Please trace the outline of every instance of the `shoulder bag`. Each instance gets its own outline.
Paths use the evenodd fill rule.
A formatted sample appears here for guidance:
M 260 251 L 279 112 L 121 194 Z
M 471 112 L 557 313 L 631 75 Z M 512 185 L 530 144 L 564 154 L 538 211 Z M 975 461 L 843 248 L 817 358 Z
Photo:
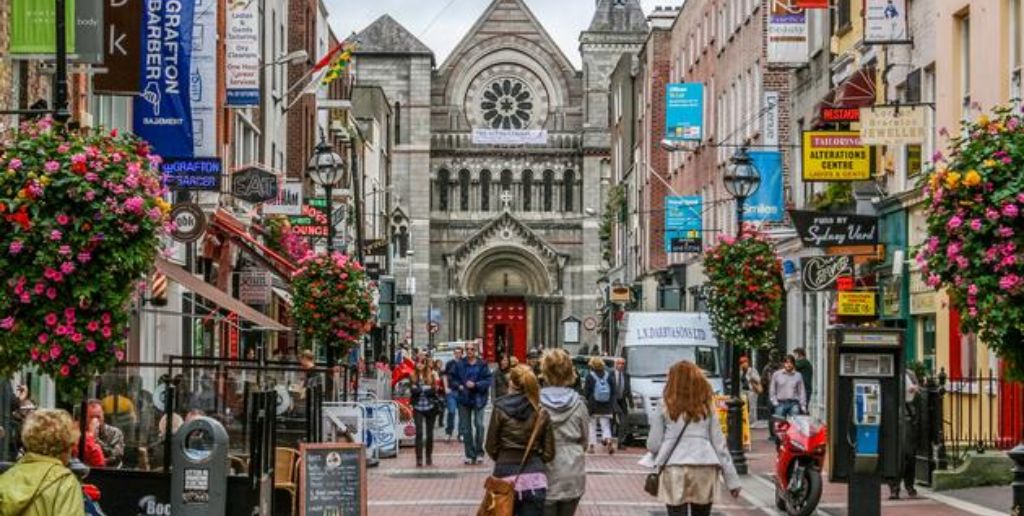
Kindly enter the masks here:
M 537 413 L 530 437 L 522 458 L 519 469 L 512 482 L 492 475 L 485 480 L 485 493 L 484 498 L 477 512 L 477 516 L 514 516 L 515 486 L 517 480 L 524 470 L 528 459 L 532 451 L 534 443 L 547 415 L 545 411 L 541 410 Z
M 652 496 L 658 496 L 660 481 L 660 477 L 665 469 L 669 460 L 681 441 L 681 439 L 689 425 L 690 421 L 687 420 L 662 464 L 658 467 L 658 471 L 655 473 L 650 473 L 646 476 L 644 486 L 645 491 Z

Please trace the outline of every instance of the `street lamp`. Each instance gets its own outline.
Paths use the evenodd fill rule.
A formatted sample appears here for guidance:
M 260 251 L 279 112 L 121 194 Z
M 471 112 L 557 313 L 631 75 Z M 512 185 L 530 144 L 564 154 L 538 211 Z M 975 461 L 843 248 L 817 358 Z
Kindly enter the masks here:
M 744 148 L 740 148 L 730 159 L 729 169 L 723 178 L 725 189 L 736 200 L 737 236 L 742 238 L 744 207 L 746 200 L 758 190 L 761 178 L 758 170 Z M 730 399 L 727 403 L 728 409 L 728 444 L 735 468 L 739 474 L 747 474 L 748 467 L 743 448 L 742 429 L 742 417 L 743 403 L 740 397 L 741 393 L 740 386 L 739 351 L 734 344 L 731 350 Z
M 322 187 L 325 191 L 327 207 L 327 250 L 329 254 L 333 251 L 335 229 L 333 219 L 333 188 L 344 174 L 345 164 L 340 155 L 335 152 L 322 135 L 321 140 L 316 146 L 308 165 L 307 171 L 314 184 Z

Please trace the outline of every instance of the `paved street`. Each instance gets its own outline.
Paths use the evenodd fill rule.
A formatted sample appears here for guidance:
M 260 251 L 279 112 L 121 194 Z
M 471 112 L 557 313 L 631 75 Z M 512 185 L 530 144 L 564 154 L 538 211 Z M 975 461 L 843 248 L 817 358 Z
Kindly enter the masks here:
M 433 468 L 415 468 L 414 451 L 405 447 L 397 459 L 381 460 L 381 466 L 369 471 L 370 513 L 375 516 L 404 516 L 410 514 L 458 516 L 474 514 L 482 493 L 481 487 L 490 470 L 490 462 L 477 466 L 462 465 L 462 444 L 457 442 L 447 443 L 443 439 L 437 443 Z M 642 454 L 640 448 L 628 448 L 612 456 L 596 454 L 588 457 L 587 469 L 588 473 L 587 491 L 578 514 L 583 516 L 648 515 L 666 514 L 663 507 L 642 491 L 643 476 L 647 470 L 636 464 Z M 894 501 L 883 500 L 883 515 L 906 515 L 949 516 L 969 514 L 993 516 L 1007 512 L 994 509 L 1000 502 L 1004 508 L 1009 506 L 1009 487 L 970 489 L 962 497 L 957 493 L 933 494 L 922 488 L 918 499 Z M 752 474 L 744 478 L 744 488 L 741 497 L 735 500 L 722 492 L 714 506 L 714 513 L 734 515 L 779 514 L 774 508 L 771 469 L 774 459 L 771 448 L 759 431 L 755 430 L 756 445 L 748 455 Z M 828 483 L 817 515 L 847 516 L 845 486 Z M 986 502 L 994 508 L 983 507 Z

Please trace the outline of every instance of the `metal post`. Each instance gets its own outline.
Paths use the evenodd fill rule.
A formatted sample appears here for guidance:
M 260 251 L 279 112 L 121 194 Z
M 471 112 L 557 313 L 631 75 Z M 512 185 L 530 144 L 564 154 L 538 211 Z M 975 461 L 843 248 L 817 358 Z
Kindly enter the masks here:
M 326 248 L 329 255 L 334 251 L 335 228 L 333 206 L 333 186 L 329 184 L 324 186 L 326 196 L 327 212 L 327 244 Z
M 52 93 L 54 114 L 55 121 L 61 124 L 66 123 L 71 117 L 68 106 L 67 51 L 66 24 L 66 0 L 55 0 L 55 60 L 56 66 Z
M 730 399 L 727 403 L 728 411 L 728 445 L 737 474 L 744 475 L 748 474 L 748 466 L 743 447 L 742 418 L 743 402 L 741 398 L 739 362 L 739 348 L 734 344 L 731 350 L 730 364 Z M 737 239 L 743 236 L 743 209 L 746 197 L 736 197 L 736 203 Z
M 1013 504 L 1010 514 L 1015 515 L 1024 515 L 1024 440 L 1008 453 L 1009 457 L 1014 461 L 1013 473 L 1014 477 L 1012 482 Z

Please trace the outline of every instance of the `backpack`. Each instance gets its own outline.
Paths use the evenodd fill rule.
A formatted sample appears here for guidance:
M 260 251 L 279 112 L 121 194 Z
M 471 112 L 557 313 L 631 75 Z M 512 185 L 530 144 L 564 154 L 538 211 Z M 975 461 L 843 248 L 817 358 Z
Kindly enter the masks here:
M 591 374 L 595 381 L 593 396 L 595 401 L 601 403 L 606 403 L 611 401 L 611 387 L 608 380 L 608 376 L 607 372 L 603 377 L 598 377 L 595 373 L 591 372 Z

